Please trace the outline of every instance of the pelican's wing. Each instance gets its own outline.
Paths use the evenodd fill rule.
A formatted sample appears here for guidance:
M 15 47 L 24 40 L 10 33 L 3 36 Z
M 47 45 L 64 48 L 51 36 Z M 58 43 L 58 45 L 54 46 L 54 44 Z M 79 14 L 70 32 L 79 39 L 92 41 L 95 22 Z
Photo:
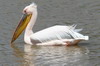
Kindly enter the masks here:
M 31 40 L 37 40 L 41 42 L 45 42 L 53 40 L 67 39 L 73 39 L 85 37 L 83 35 L 73 30 L 75 29 L 71 28 L 69 27 L 71 26 L 54 26 L 49 28 L 48 28 L 35 33 L 36 34 L 31 35 Z M 74 28 L 75 28 L 75 27 L 74 26 Z

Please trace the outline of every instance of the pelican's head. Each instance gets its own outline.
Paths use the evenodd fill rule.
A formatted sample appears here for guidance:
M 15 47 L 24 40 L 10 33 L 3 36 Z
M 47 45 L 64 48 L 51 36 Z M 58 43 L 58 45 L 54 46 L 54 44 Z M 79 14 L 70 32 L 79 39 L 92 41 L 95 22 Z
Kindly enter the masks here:
M 37 13 L 37 5 L 34 3 L 30 4 L 30 5 L 25 7 L 23 10 L 23 14 L 19 23 L 14 33 L 12 38 L 11 43 L 15 41 L 23 31 L 26 27 L 28 23 L 29 23 L 32 16 L 33 15 L 34 15 L 36 11 Z
M 29 14 L 27 15 L 34 13 L 35 11 L 36 9 L 37 11 L 37 5 L 34 3 L 33 3 L 29 5 L 24 8 L 23 11 L 24 14 Z

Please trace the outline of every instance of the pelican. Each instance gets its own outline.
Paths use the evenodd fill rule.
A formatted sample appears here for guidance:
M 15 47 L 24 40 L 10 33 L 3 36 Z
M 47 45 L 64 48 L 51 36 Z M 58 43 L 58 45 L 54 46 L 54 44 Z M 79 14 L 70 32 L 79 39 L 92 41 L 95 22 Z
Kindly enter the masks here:
M 35 23 L 37 18 L 37 13 L 38 15 L 37 10 L 37 5 L 34 3 L 31 4 L 27 6 L 23 9 L 23 14 L 19 24 L 18 25 L 16 29 L 12 38 L 11 43 L 13 43 L 19 36 L 23 31 L 25 29 L 24 39 L 25 43 L 33 45 L 75 45 L 79 43 L 79 42 L 83 40 L 87 40 L 90 38 L 87 36 L 85 36 L 79 33 L 82 29 L 75 29 L 76 25 L 74 24 L 69 26 L 61 25 L 56 25 L 42 30 L 34 33 L 32 30 L 33 27 Z

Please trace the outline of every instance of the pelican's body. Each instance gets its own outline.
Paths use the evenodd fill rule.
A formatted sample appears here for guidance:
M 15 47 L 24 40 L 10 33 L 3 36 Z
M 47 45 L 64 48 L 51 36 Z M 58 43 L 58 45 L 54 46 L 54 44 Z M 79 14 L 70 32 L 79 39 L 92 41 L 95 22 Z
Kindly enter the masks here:
M 12 39 L 12 42 L 18 37 L 25 28 L 26 27 L 24 38 L 24 41 L 28 44 L 43 45 L 71 45 L 76 44 L 82 40 L 88 40 L 88 36 L 85 36 L 79 33 L 80 29 L 75 29 L 76 25 L 68 26 L 57 25 L 52 27 L 47 28 L 43 30 L 39 31 L 35 33 L 32 31 L 32 29 L 36 21 L 37 15 L 37 8 L 36 4 L 33 3 L 28 6 L 24 8 L 23 13 L 28 15 L 25 15 L 24 20 L 23 17 L 20 24 L 19 24 L 16 30 Z M 24 25 L 23 24 L 22 22 L 26 23 L 24 26 L 25 27 L 20 27 Z M 15 36 L 16 35 L 18 36 Z

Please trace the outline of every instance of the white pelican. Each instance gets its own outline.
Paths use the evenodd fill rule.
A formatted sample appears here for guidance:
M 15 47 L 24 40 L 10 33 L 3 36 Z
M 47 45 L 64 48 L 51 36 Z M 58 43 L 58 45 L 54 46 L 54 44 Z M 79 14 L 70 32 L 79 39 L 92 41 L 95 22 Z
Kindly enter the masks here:
M 16 29 L 12 38 L 11 43 L 15 41 L 19 36 L 25 28 L 26 28 L 24 36 L 24 39 L 25 43 L 33 45 L 35 44 L 36 45 L 74 45 L 78 43 L 83 40 L 87 40 L 90 38 L 87 36 L 85 36 L 79 33 L 80 30 L 81 32 L 81 29 L 75 29 L 76 25 L 68 26 L 59 25 L 53 26 L 37 32 L 35 34 L 32 30 L 32 29 L 35 23 L 37 18 L 37 13 L 38 15 L 37 10 L 37 5 L 34 3 L 30 4 L 30 5 L 25 7 L 23 10 L 23 14 L 24 14 L 21 19 L 19 24 Z

